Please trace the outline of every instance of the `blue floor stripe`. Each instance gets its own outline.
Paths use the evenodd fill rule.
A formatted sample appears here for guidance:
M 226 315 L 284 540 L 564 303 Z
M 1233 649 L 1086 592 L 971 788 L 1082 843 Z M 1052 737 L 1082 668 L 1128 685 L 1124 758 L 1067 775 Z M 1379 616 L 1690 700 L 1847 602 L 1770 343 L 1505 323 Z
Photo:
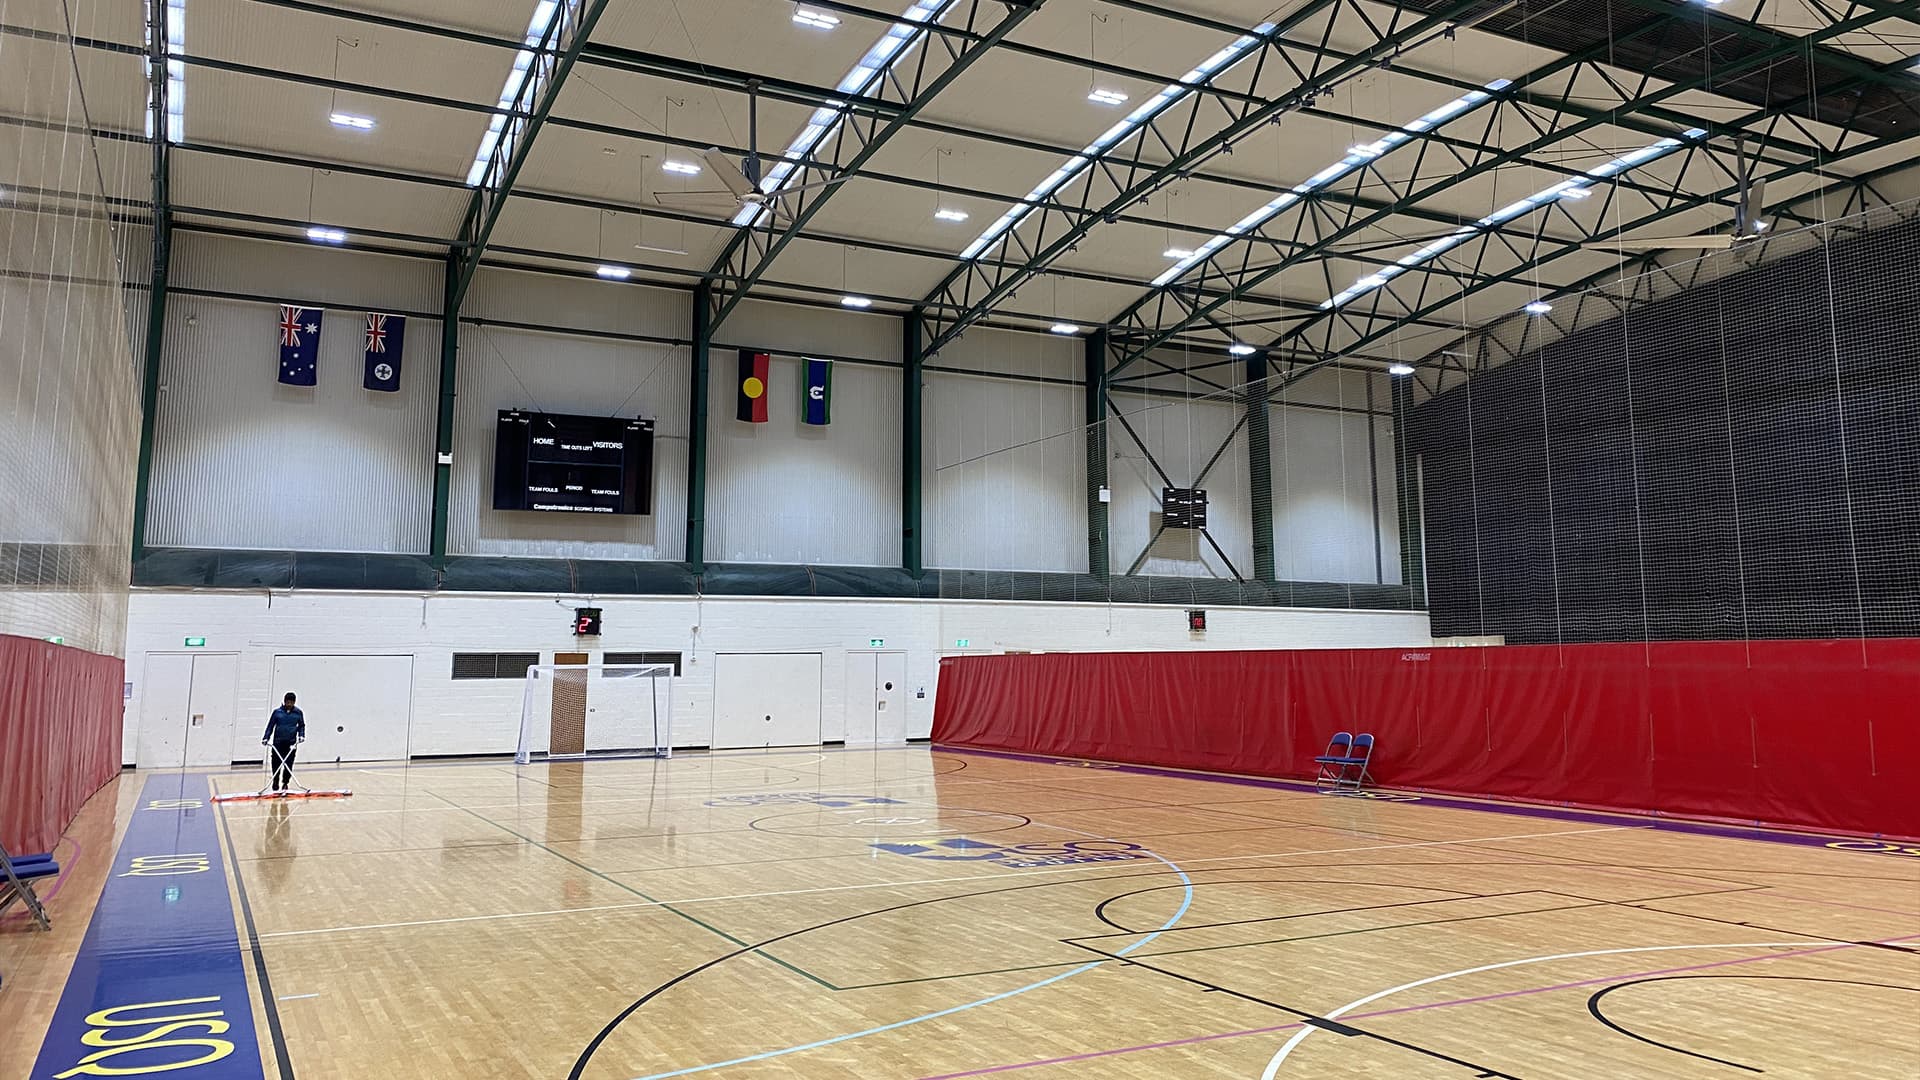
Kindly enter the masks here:
M 156 775 L 147 779 L 43 1043 L 30 1080 L 69 1080 L 74 1077 L 163 1075 L 180 1080 L 260 1080 L 264 1074 L 214 811 L 204 776 Z

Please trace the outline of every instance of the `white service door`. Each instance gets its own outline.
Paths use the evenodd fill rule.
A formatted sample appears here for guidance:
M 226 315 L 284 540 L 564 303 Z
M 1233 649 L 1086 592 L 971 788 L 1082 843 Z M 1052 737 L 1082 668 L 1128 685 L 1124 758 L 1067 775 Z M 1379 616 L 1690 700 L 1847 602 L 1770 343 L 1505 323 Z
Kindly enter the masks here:
M 273 689 L 267 713 L 289 692 L 295 693 L 306 720 L 307 741 L 299 750 L 298 762 L 315 764 L 342 761 L 405 760 L 408 754 L 413 664 L 412 655 L 282 655 L 275 658 Z
M 873 691 L 876 722 L 875 741 L 900 742 L 906 739 L 908 700 L 906 684 L 906 654 L 898 652 L 877 654 L 877 671 Z
M 818 745 L 821 741 L 821 653 L 764 654 L 721 654 L 716 655 L 712 749 L 807 745 Z
M 178 768 L 185 766 L 189 727 L 194 657 L 180 654 L 147 654 L 142 679 L 135 760 L 138 768 Z
M 844 697 L 845 703 L 845 741 L 849 744 L 872 743 L 876 741 L 878 728 L 875 697 L 871 690 L 877 685 L 878 654 L 871 652 L 849 652 L 847 656 L 847 671 Z
M 238 654 L 199 654 L 192 657 L 192 676 L 185 756 L 185 765 L 194 767 L 227 766 L 235 759 L 237 693 L 239 658 Z

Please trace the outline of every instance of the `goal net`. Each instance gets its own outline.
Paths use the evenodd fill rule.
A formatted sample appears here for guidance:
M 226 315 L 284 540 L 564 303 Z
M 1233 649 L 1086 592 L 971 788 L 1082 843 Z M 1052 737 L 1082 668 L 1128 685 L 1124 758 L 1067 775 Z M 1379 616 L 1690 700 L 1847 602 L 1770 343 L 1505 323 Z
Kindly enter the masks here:
M 555 760 L 627 755 L 670 757 L 670 731 L 674 669 L 669 665 L 588 665 L 534 665 L 526 671 L 516 762 L 524 765 L 537 756 Z

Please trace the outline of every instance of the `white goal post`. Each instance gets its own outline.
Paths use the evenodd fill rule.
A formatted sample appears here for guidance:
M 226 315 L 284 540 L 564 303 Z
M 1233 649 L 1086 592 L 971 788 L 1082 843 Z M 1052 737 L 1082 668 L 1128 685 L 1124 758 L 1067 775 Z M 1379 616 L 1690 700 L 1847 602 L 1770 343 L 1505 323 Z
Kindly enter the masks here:
M 527 668 L 515 763 L 526 764 L 536 756 L 554 760 L 575 760 L 600 756 L 671 756 L 671 727 L 674 668 L 667 664 L 621 665 L 565 665 L 543 664 Z

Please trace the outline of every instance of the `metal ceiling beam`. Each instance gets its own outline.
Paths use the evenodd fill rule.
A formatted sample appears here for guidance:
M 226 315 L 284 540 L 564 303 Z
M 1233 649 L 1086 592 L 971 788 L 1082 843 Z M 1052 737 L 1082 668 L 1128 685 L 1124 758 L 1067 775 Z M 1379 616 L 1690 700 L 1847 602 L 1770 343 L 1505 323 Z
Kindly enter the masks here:
M 1354 338 L 1334 344 L 1330 328 L 1337 324 L 1330 319 L 1282 335 L 1266 347 L 1272 352 L 1306 358 L 1307 362 L 1292 369 L 1287 376 L 1289 384 L 1353 350 L 1362 349 L 1392 332 L 1399 318 L 1390 312 L 1359 316 L 1343 315 Z M 1417 317 L 1426 317 L 1494 286 L 1523 280 L 1536 269 L 1577 253 L 1594 251 L 1585 243 L 1566 244 L 1531 258 L 1505 272 L 1435 300 L 1426 300 L 1424 288 L 1411 300 L 1396 295 L 1418 271 L 1394 279 L 1375 292 L 1395 294 L 1396 306 Z M 1619 231 L 1626 232 L 1656 224 L 1710 202 L 1737 195 L 1738 185 L 1733 183 L 1704 195 L 1688 195 L 1682 190 L 1690 178 L 1684 170 L 1676 182 L 1674 199 L 1619 227 Z M 1827 161 L 1808 161 L 1763 174 L 1771 183 L 1822 170 L 1835 162 L 1913 142 L 1920 134 L 1918 130 L 1895 139 L 1861 143 Z M 1803 202 L 1822 196 L 1828 189 L 1855 185 L 1861 180 L 1845 176 L 1812 192 L 1781 198 L 1773 206 Z M 1303 341 L 1315 327 L 1322 331 L 1322 341 Z M 1911 167 L 1911 163 L 1903 162 L 1888 169 Z M 1596 234 L 1596 238 L 1616 230 L 1606 228 Z M 1605 276 L 1619 272 L 1613 267 Z M 1888 170 L 1875 171 L 1883 176 Z
M 1039 9 L 1042 0 L 949 0 L 924 23 L 895 23 L 894 28 L 912 28 L 912 36 L 884 63 L 874 77 L 875 96 L 897 101 L 899 113 L 886 122 L 866 121 L 844 106 L 831 114 L 828 128 L 800 162 L 785 162 L 791 169 L 770 190 L 759 176 L 761 189 L 776 194 L 789 187 L 797 193 L 779 202 L 780 215 L 764 207 L 739 227 L 711 268 L 711 325 L 716 331 L 785 250 L 843 185 L 837 182 L 807 190 L 808 185 L 843 179 L 869 162 L 886 143 L 978 61 Z M 951 29 L 940 20 L 965 8 L 958 26 L 971 36 L 958 39 L 941 31 Z M 822 123 L 817 111 L 807 127 Z
M 758 83 L 761 95 L 811 108 L 830 106 L 892 120 L 904 111 L 883 97 L 841 94 L 836 90 L 680 58 L 589 41 L 581 55 L 580 63 L 745 94 L 749 83 Z M 258 4 L 320 14 L 452 40 L 511 50 L 523 48 L 518 40 L 401 18 L 360 12 L 305 0 L 250 0 Z M 995 145 L 1068 157 L 1079 151 L 1026 137 L 959 126 L 912 114 L 904 119 L 914 127 Z M 1176 77 L 1002 39 L 996 46 L 1001 51 L 1162 84 L 1178 82 Z M 1608 120 L 1617 126 L 1652 133 L 1665 133 L 1662 123 L 1692 123 L 1691 117 L 1655 109 L 1645 118 L 1619 115 Z M 1470 80 L 1418 69 L 1395 57 L 1393 72 L 1465 91 L 1478 88 Z M 1394 124 L 1318 107 L 1299 110 L 1303 115 L 1389 131 Z M 1139 4 L 1131 6 L 1181 23 L 1240 33 L 1232 24 Z M 1223 87 L 1205 86 L 1195 90 L 1230 104 L 1263 104 L 1260 98 Z M 1211 174 L 1206 181 L 1265 192 L 1272 186 L 1265 180 Z M 1321 45 L 1309 47 L 1328 60 L 1350 59 L 1347 53 Z M 896 21 L 892 16 L 846 5 L 844 10 L 861 12 L 868 18 Z M 1585 115 L 1600 116 L 1576 102 L 1566 102 L 1564 108 Z M 1786 144 L 1788 148 L 1813 153 L 1813 148 Z M 956 35 L 972 41 L 977 35 L 954 31 Z M 1555 168 L 1549 163 L 1536 163 L 1541 168 Z
M 455 312 L 470 287 L 495 226 L 538 137 L 590 35 L 607 6 L 609 0 L 557 0 L 555 14 L 533 55 L 512 103 L 513 117 L 500 117 L 503 121 L 469 205 L 450 269 L 458 272 L 447 292 Z
M 964 309 L 960 317 L 938 319 L 928 350 L 934 353 L 1103 223 L 1277 117 L 1301 105 L 1321 87 L 1335 84 L 1373 67 L 1425 36 L 1441 34 L 1451 19 L 1483 0 L 1448 5 L 1442 15 L 1406 20 L 1403 5 L 1396 4 L 1383 28 L 1360 0 L 1309 0 L 1276 25 L 1256 36 L 1242 54 L 1196 82 L 1211 85 L 1228 71 L 1248 71 L 1248 92 L 1268 100 L 1258 106 L 1211 102 L 1199 92 L 1185 93 L 1093 153 L 1070 158 L 1066 168 L 1079 167 L 1044 194 L 1053 199 L 1067 193 L 1071 208 L 1028 206 L 980 251 L 957 267 L 925 299 Z M 1373 43 L 1350 58 L 1329 64 L 1318 48 L 1294 46 L 1285 36 L 1324 12 L 1321 43 L 1343 35 L 1363 36 Z M 1217 106 L 1227 122 L 1220 128 L 1201 119 Z
M 172 61 L 231 73 L 319 87 L 492 116 L 501 112 L 496 106 L 394 90 L 390 88 L 283 71 L 214 58 L 182 54 L 168 57 Z M 704 142 L 550 115 L 546 123 L 616 137 L 642 140 L 697 150 L 707 148 Z M 446 30 L 391 17 L 369 17 L 363 21 L 505 48 L 515 47 L 514 41 L 463 31 Z M 746 93 L 743 82 L 736 84 L 716 75 L 717 70 L 674 59 L 647 58 L 644 63 L 666 64 L 673 77 L 705 82 Z M 1211 235 L 1222 227 L 1124 214 L 1113 215 L 1111 221 Z M 1015 137 L 951 128 L 952 133 L 997 144 L 1018 146 L 1070 157 L 1075 151 Z M 256 3 L 358 19 L 360 14 L 300 0 L 252 0 Z M 627 206 L 623 210 L 718 228 L 728 228 L 725 222 L 653 208 Z M 861 178 L 919 189 L 925 185 L 922 179 L 855 170 L 848 172 Z M 1379 209 L 1383 203 L 1343 192 L 1321 192 L 1314 197 L 1367 209 Z M 1392 125 L 1318 108 L 1299 111 L 1337 121 L 1387 129 Z M 1234 177 L 1215 175 L 1202 177 L 1206 182 L 1263 192 L 1272 190 L 1268 184 Z M 790 100 L 815 106 L 838 101 L 827 90 L 807 89 L 789 93 Z M 1457 224 L 1457 217 L 1410 206 L 1401 210 L 1402 215 L 1448 226 Z M 198 144 L 193 149 L 298 163 L 288 155 L 273 155 L 263 151 L 244 151 Z M 376 177 L 402 178 L 402 173 L 337 162 L 324 167 Z M 1102 281 L 1146 285 L 1137 278 L 1077 271 L 1049 271 L 1068 276 Z M 1011 195 L 950 186 L 955 193 L 1002 203 L 1017 203 L 1023 200 Z M 580 197 L 522 191 L 516 188 L 511 195 L 586 205 L 594 202 Z M 621 67 L 638 62 L 628 50 L 606 49 L 607 62 Z M 403 178 L 446 186 L 467 187 L 461 180 L 410 175 Z M 827 242 L 884 249 L 882 242 L 835 237 Z M 1351 255 L 1352 261 L 1381 266 L 1391 265 L 1388 260 L 1365 255 Z M 1535 162 L 1531 166 L 1574 176 L 1577 171 L 1550 164 Z M 16 32 L 29 36 L 43 36 L 45 32 L 0 26 L 0 33 Z M 953 253 L 926 251 L 926 256 L 953 262 Z M 1283 251 L 1287 249 L 1280 241 L 1261 237 L 1260 242 Z M 1053 209 L 1070 210 L 1067 206 L 1047 200 L 1035 203 Z M 1317 47 L 1318 55 L 1343 58 L 1345 54 Z M 589 42 L 581 60 L 586 63 L 594 49 L 604 48 Z M 523 110 L 513 110 L 504 114 L 515 120 L 529 117 Z M 113 51 L 126 51 L 126 47 L 111 43 L 93 43 Z M 1285 306 L 1297 303 L 1273 296 L 1268 303 Z M 1220 91 L 1221 98 L 1252 98 Z M 898 109 L 876 115 L 898 116 Z M 1454 145 L 1471 146 L 1463 141 L 1455 141 Z
M 1241 243 L 1229 242 L 1196 267 L 1200 284 L 1223 283 L 1212 300 L 1192 303 L 1179 294 L 1177 281 L 1148 293 L 1111 320 L 1112 325 L 1136 335 L 1135 344 L 1119 359 L 1118 370 L 1295 265 L 1336 252 L 1335 245 L 1389 219 L 1402 208 L 1411 207 L 1492 170 L 1519 163 L 1605 123 L 1558 110 L 1554 104 L 1599 82 L 1620 92 L 1621 98 L 1608 112 L 1631 113 L 1698 89 L 1705 78 L 1650 88 L 1652 79 L 1643 79 L 1637 90 L 1627 90 L 1610 79 L 1583 78 L 1583 74 L 1598 74 L 1614 41 L 1587 51 L 1559 58 L 1517 80 L 1481 110 L 1461 114 L 1463 119 L 1493 109 L 1486 122 L 1489 133 L 1498 121 L 1511 118 L 1538 133 L 1520 146 L 1498 150 L 1482 145 L 1479 153 L 1467 155 L 1449 147 L 1446 178 L 1417 188 L 1412 180 L 1390 187 L 1398 195 L 1385 209 L 1366 215 L 1316 222 L 1290 205 L 1282 214 L 1294 217 L 1294 237 L 1312 237 L 1291 256 L 1264 268 L 1250 268 Z M 1877 10 L 1837 22 L 1799 39 L 1714 68 L 1713 78 L 1756 68 L 1811 44 L 1893 17 L 1893 12 Z M 1734 132 L 1763 121 L 1788 122 L 1781 111 L 1805 99 L 1805 95 L 1772 108 L 1757 110 L 1719 127 Z M 1421 157 L 1411 174 L 1418 177 L 1431 141 L 1417 135 L 1393 150 L 1417 146 Z M 1559 90 L 1543 104 L 1538 86 L 1551 78 Z M 1588 228 L 1558 203 L 1556 209 L 1584 234 Z M 1388 182 L 1369 165 L 1348 175 L 1358 180 L 1373 172 L 1380 182 Z M 1720 166 L 1728 178 L 1737 177 L 1738 164 Z M 1634 33 L 1652 32 L 1664 24 L 1658 20 Z M 1609 200 L 1624 194 L 1609 182 Z M 1552 112 L 1544 118 L 1537 115 L 1543 105 Z M 1904 0 L 1898 10 L 1906 10 L 1915 0 Z
M 1704 273 L 1716 260 L 1683 255 L 1685 262 L 1675 267 L 1661 266 L 1657 250 L 1543 292 L 1543 300 L 1560 301 L 1572 296 L 1579 306 L 1567 316 L 1557 313 L 1539 318 L 1516 316 L 1477 327 L 1429 351 L 1416 365 L 1432 370 L 1442 366 L 1442 359 L 1465 355 L 1471 359 L 1454 366 L 1463 374 L 1477 373 L 1540 346 L 1537 340 L 1529 342 L 1529 329 L 1543 324 L 1561 330 L 1586 324 L 1584 306 L 1591 298 L 1610 305 L 1617 312 L 1616 293 L 1594 291 L 1605 282 L 1631 276 L 1636 288 L 1663 275 L 1677 284 L 1676 293 L 1697 285 Z M 1789 197 L 1779 205 L 1829 200 L 1837 189 L 1849 190 L 1846 213 L 1859 213 L 1868 209 L 1867 197 L 1878 198 L 1882 207 L 1896 204 L 1874 193 L 1873 181 L 1913 168 L 1912 162 L 1903 161 L 1856 176 L 1840 178 L 1812 190 Z M 1518 319 L 1523 330 L 1517 342 L 1505 342 L 1503 331 Z M 1690 270 L 1687 282 L 1681 284 L 1673 274 L 1683 268 Z M 1768 240 L 1755 245 L 1762 260 Z M 1496 358 L 1491 354 L 1497 347 L 1504 355 Z

